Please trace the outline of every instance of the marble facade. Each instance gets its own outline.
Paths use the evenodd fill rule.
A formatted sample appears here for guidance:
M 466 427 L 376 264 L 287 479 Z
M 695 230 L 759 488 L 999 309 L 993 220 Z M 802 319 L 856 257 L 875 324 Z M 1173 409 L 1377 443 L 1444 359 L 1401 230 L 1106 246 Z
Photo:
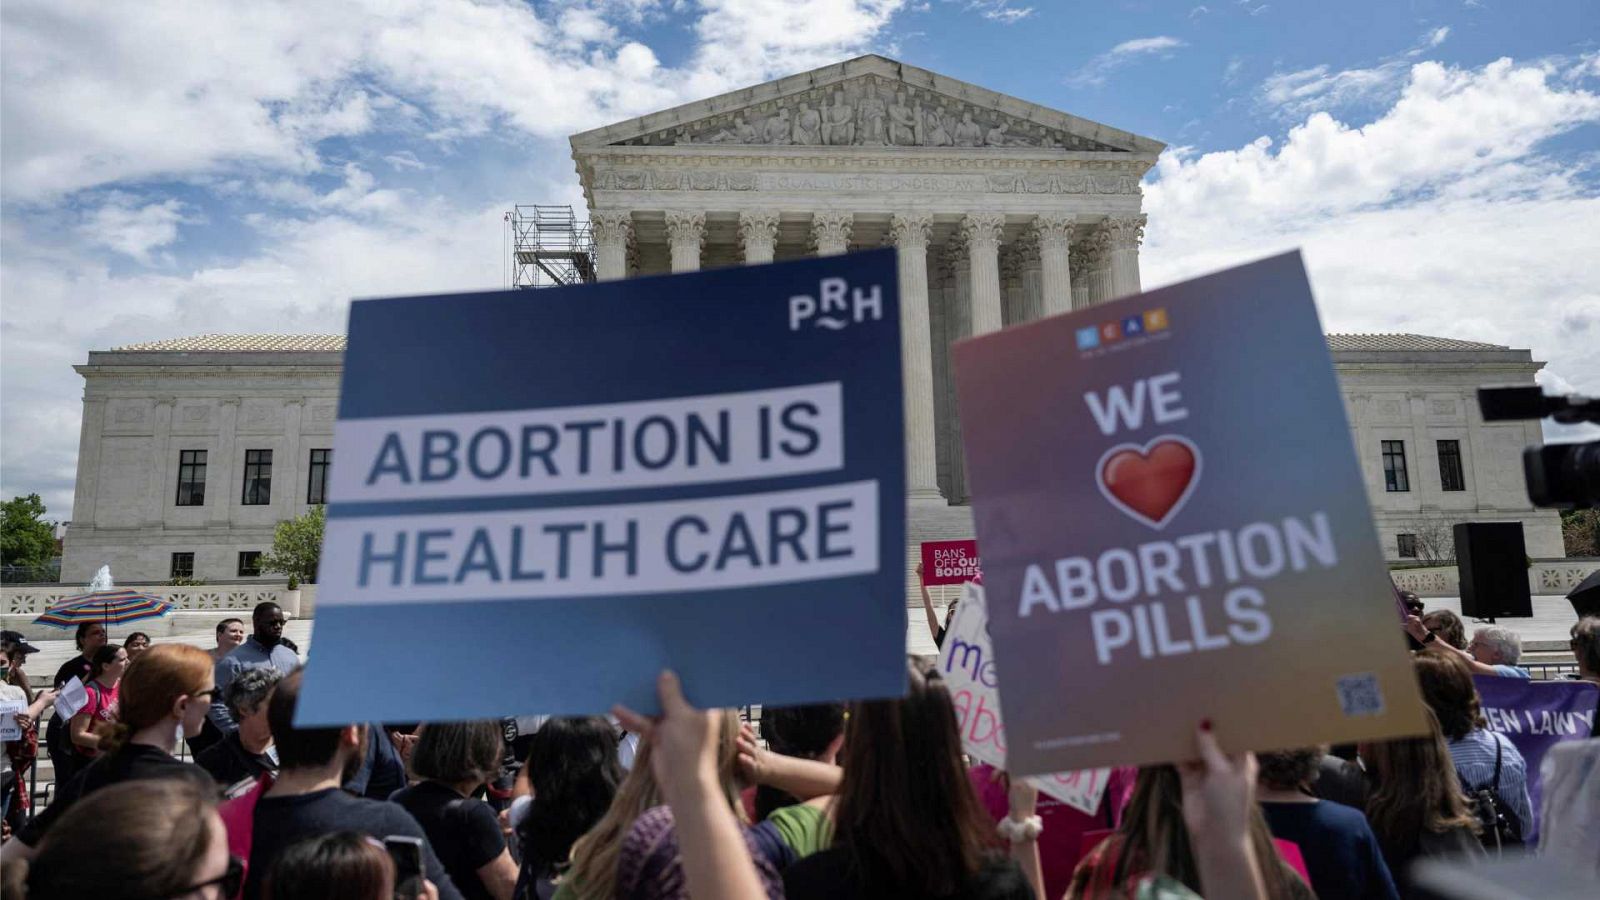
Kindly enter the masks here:
M 968 494 L 946 349 L 957 339 L 1140 291 L 1138 253 L 1144 223 L 1139 182 L 1165 145 L 878 56 L 867 56 L 576 135 L 570 138 L 595 237 L 597 273 L 604 279 L 832 254 L 865 247 L 894 246 L 900 255 L 909 495 L 915 503 L 964 503 Z

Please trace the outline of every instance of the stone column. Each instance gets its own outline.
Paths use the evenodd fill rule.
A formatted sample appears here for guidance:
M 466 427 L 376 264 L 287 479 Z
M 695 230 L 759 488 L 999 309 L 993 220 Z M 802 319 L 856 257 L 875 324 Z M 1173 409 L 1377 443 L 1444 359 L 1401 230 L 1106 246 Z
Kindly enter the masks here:
M 945 359 L 947 404 L 947 420 L 945 440 L 948 444 L 950 485 L 946 495 L 952 504 L 965 504 L 969 500 L 960 427 L 960 419 L 952 360 L 949 356 L 950 344 L 973 335 L 972 272 L 971 257 L 962 238 L 959 234 L 947 250 L 951 275 L 947 307 L 946 343 L 941 352 Z
M 895 214 L 891 220 L 890 230 L 897 252 L 899 277 L 902 342 L 902 365 L 906 454 L 907 497 L 911 500 L 943 500 L 937 482 L 937 469 L 928 281 L 927 248 L 932 222 L 928 214 Z
M 632 237 L 632 221 L 631 212 L 624 210 L 596 210 L 591 215 L 591 228 L 596 250 L 596 274 L 599 281 L 617 280 L 626 277 L 628 245 Z
M 704 241 L 705 214 L 701 212 L 667 211 L 666 224 L 670 253 L 672 273 L 697 271 L 701 264 L 701 251 Z
M 1020 321 L 1027 322 L 1041 318 L 1047 314 L 1043 305 L 1042 268 L 1042 260 L 1037 240 L 1029 235 L 1017 244 L 1017 260 L 1020 267 L 1021 289 L 1021 308 Z
M 968 253 L 970 269 L 970 316 L 971 334 L 976 336 L 1000 330 L 1003 325 L 998 255 L 1003 225 L 1003 216 L 995 213 L 968 214 L 962 221 L 961 232 Z
M 1020 323 L 1024 320 L 1021 274 L 1021 265 L 1015 243 L 1001 245 L 999 253 L 999 268 L 1002 297 L 1002 315 L 1004 326 L 1009 327 Z
M 949 442 L 950 394 L 947 350 L 951 341 L 952 271 L 948 246 L 938 246 L 929 254 L 930 272 L 930 349 L 935 419 L 936 469 L 939 486 L 946 497 L 953 496 L 950 483 L 951 452 Z
M 741 212 L 739 216 L 738 230 L 738 239 L 743 249 L 744 261 L 747 265 L 773 262 L 780 215 L 776 211 L 755 210 Z
M 1091 305 L 1098 305 L 1113 299 L 1112 287 L 1109 268 L 1110 262 L 1110 231 L 1102 225 L 1092 230 L 1084 244 L 1088 275 L 1089 301 Z
M 96 526 L 95 514 L 97 490 L 100 471 L 100 452 L 105 424 L 107 404 L 105 399 L 85 396 L 83 404 L 83 416 L 80 431 L 80 448 L 72 520 L 76 526 L 91 528 Z
M 283 413 L 284 429 L 284 465 L 280 468 L 274 458 L 273 491 L 273 503 L 277 508 L 279 517 L 285 519 L 295 517 L 297 507 L 305 502 L 308 484 L 302 480 L 302 472 L 309 470 L 309 458 L 305 462 L 306 468 L 302 468 L 302 452 L 301 425 L 303 417 L 303 399 L 293 399 L 285 402 Z
M 152 463 L 145 506 L 145 525 L 158 527 L 164 524 L 167 498 L 167 474 L 175 472 L 177 461 L 169 458 L 170 431 L 175 402 L 174 397 L 161 397 L 155 403 L 151 445 Z
M 840 255 L 847 253 L 853 225 L 853 214 L 848 212 L 834 211 L 819 211 L 813 215 L 812 234 L 816 256 Z
M 1089 251 L 1086 243 L 1080 243 L 1072 246 L 1070 254 L 1070 274 L 1072 286 L 1071 308 L 1075 310 L 1086 308 L 1090 305 L 1089 292 Z
M 1032 227 L 1037 243 L 1041 266 L 1042 315 L 1053 315 L 1076 308 L 1072 301 L 1075 278 L 1070 268 L 1069 249 L 1075 230 L 1072 216 L 1035 216 Z
M 1135 216 L 1109 218 L 1105 226 L 1109 250 L 1108 258 L 1109 288 L 1111 299 L 1137 294 L 1141 291 L 1138 252 L 1146 219 L 1145 214 Z
M 241 401 L 238 397 L 221 400 L 215 466 L 208 460 L 206 487 L 206 500 L 211 509 L 210 521 L 216 525 L 228 525 L 236 492 L 236 425 Z

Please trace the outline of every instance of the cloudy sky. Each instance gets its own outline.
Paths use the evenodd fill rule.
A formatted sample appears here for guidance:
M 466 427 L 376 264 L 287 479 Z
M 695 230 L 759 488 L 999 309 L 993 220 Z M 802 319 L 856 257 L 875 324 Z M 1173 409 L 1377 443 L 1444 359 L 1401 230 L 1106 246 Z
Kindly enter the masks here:
M 1156 0 L 555 0 L 354 0 L 232 3 L 141 0 L 136 16 L 81 0 L 8 0 L 0 9 L 0 238 L 0 493 L 41 492 L 55 517 L 69 518 L 83 383 L 70 367 L 92 349 L 202 332 L 338 332 L 349 297 L 503 286 L 502 212 L 515 203 L 580 201 L 566 134 L 871 51 L 1167 142 L 1170 148 L 1144 184 L 1150 221 L 1142 261 L 1148 287 L 1295 246 L 1305 249 L 1325 326 L 1331 331 L 1408 331 L 1511 344 L 1548 361 L 1549 383 L 1600 393 L 1600 10 L 1591 0 L 1209 0 L 1203 3 Z

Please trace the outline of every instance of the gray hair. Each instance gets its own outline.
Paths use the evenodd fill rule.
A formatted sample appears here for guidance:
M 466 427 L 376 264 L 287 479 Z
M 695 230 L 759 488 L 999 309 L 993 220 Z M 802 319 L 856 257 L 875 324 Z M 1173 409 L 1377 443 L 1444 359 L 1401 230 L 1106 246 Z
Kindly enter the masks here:
M 232 680 L 227 689 L 225 701 L 235 719 L 243 718 L 257 710 L 265 703 L 282 676 L 277 670 L 269 666 L 260 666 L 243 670 Z
M 1501 664 L 1514 665 L 1518 662 L 1522 651 L 1522 644 L 1519 636 L 1507 628 L 1496 626 L 1477 629 L 1474 633 L 1474 639 L 1491 650 Z

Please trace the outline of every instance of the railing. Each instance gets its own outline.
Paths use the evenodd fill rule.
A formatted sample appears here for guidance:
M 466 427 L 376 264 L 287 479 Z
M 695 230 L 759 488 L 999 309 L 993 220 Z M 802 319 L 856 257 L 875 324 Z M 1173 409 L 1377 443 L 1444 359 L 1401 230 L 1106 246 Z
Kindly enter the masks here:
M 1600 559 L 1590 558 L 1572 558 L 1574 559 L 1534 561 L 1527 572 L 1531 591 L 1534 595 L 1565 595 L 1573 589 L 1585 578 L 1600 568 Z M 1396 570 L 1389 573 L 1399 589 L 1412 591 L 1420 597 L 1452 597 L 1460 595 L 1458 571 L 1453 565 Z

